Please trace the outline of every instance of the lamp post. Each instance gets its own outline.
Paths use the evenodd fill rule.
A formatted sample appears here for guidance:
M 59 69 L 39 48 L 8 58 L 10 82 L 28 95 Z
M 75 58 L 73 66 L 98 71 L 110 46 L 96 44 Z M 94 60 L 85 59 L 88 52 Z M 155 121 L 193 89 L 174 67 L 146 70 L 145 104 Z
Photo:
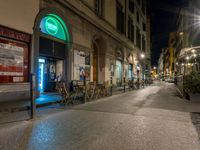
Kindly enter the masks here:
M 157 67 L 155 65 L 153 68 L 154 75 L 156 79 L 157 71 Z
M 141 67 L 137 66 L 137 87 L 139 90 L 139 76 L 140 68 Z
M 141 63 L 142 65 L 141 64 L 142 68 L 142 80 L 144 80 L 144 77 L 145 73 L 144 75 L 145 67 L 145 63 L 144 62 L 145 54 L 143 53 L 142 52 L 140 56 L 142 61 Z
M 141 53 L 140 56 L 139 56 L 141 61 L 140 61 L 142 69 L 142 79 L 144 79 L 144 66 L 143 59 L 145 58 L 145 54 L 143 53 Z M 140 85 L 140 76 L 139 78 L 140 72 L 140 67 L 138 63 L 137 68 L 137 81 L 138 85 L 137 85 L 139 89 Z

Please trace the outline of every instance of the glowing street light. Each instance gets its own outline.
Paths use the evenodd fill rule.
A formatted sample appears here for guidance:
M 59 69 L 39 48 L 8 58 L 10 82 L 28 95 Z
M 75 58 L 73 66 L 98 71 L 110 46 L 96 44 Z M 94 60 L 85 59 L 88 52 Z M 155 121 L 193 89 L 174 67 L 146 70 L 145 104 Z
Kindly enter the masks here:
M 143 57 L 144 59 L 145 55 L 143 53 L 140 55 L 142 59 Z
M 184 33 L 185 32 L 179 32 L 179 34 L 181 37 Z
M 153 68 L 155 71 L 157 69 L 155 65 Z
M 192 49 L 192 53 L 195 53 L 195 49 Z
M 189 60 L 189 56 L 187 56 L 186 59 Z

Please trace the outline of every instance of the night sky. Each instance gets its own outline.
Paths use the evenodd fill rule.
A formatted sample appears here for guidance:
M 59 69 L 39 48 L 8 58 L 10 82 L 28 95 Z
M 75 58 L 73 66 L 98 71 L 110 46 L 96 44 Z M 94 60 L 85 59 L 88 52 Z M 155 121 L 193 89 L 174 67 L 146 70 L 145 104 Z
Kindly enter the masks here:
M 184 6 L 188 0 L 150 0 L 151 9 L 152 17 L 152 66 L 157 66 L 157 62 L 161 51 L 161 48 L 166 47 L 167 47 L 168 41 L 168 37 L 169 33 L 176 30 L 176 23 L 177 13 L 179 9 L 180 8 Z

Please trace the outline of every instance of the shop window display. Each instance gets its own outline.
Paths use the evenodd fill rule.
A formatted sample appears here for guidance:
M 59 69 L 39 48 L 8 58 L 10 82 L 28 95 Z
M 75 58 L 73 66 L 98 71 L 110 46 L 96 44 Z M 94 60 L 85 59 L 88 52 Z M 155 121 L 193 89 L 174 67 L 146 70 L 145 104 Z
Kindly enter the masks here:
M 86 80 L 90 80 L 90 54 L 91 53 L 78 50 L 74 50 L 74 80 L 79 80 L 83 81 L 83 80 L 85 76 Z
M 0 36 L 0 83 L 8 83 L 23 82 L 27 82 L 28 80 L 28 44 L 14 40 L 12 40 L 5 38 L 1 38 Z

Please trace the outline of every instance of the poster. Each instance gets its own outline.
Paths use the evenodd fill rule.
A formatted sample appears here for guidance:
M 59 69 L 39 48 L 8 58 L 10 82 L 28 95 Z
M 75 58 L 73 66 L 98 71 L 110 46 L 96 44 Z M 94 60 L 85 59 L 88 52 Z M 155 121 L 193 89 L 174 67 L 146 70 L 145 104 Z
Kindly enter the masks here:
M 21 47 L 15 46 L 9 45 L 11 44 L 0 43 L 0 75 L 5 76 L 23 76 L 23 71 L 24 71 L 23 67 L 24 61 L 24 49 Z
M 55 62 L 53 61 L 49 61 L 49 81 L 55 81 L 56 75 L 56 71 Z
M 85 68 L 85 72 L 86 80 L 90 80 L 90 66 L 86 66 Z
M 74 50 L 74 80 L 83 80 L 85 76 L 86 78 L 86 80 L 90 80 L 90 53 L 88 52 L 86 52 L 78 50 Z

